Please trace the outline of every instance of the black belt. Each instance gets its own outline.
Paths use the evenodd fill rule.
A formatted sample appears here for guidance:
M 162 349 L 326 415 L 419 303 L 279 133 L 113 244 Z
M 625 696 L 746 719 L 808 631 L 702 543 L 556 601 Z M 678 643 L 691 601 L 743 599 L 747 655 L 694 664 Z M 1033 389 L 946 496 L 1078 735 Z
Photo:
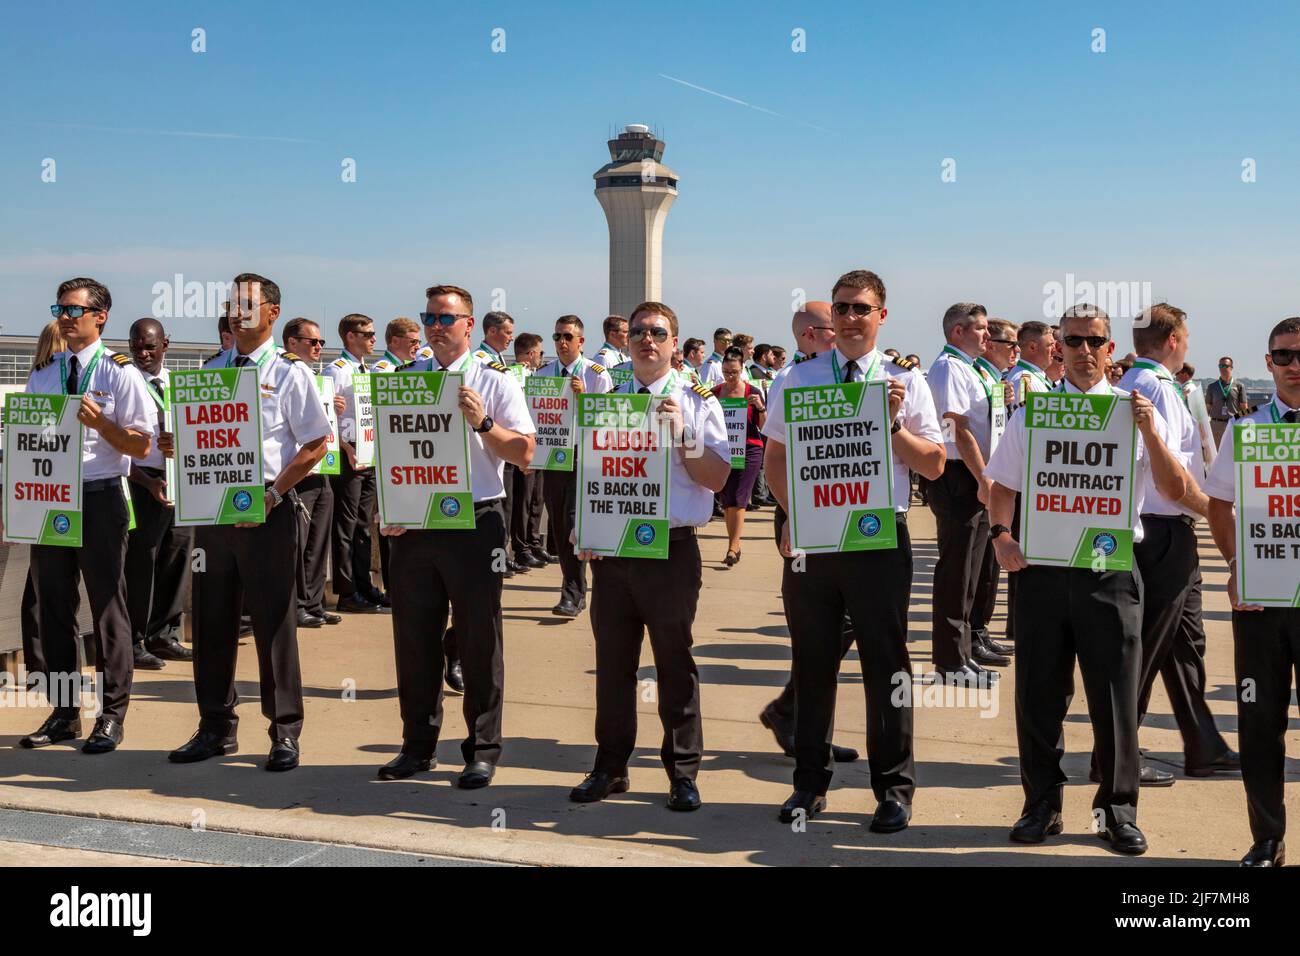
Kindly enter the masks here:
M 1191 528 L 1195 527 L 1195 519 L 1187 515 L 1143 514 L 1140 516 L 1143 521 L 1150 519 L 1165 520 L 1173 520 L 1180 521 Z
M 165 477 L 165 470 L 148 466 L 137 465 L 136 468 L 141 472 L 155 478 L 160 478 Z
M 105 491 L 115 487 L 120 489 L 121 485 L 121 477 L 108 478 L 83 481 L 82 488 L 83 493 L 91 493 Z
M 504 512 L 504 498 L 497 498 L 474 503 L 474 513 L 476 517 L 490 511 L 495 511 L 499 510 Z
M 697 528 L 690 526 L 684 526 L 670 529 L 668 537 L 670 542 L 675 541 L 688 540 L 697 537 Z

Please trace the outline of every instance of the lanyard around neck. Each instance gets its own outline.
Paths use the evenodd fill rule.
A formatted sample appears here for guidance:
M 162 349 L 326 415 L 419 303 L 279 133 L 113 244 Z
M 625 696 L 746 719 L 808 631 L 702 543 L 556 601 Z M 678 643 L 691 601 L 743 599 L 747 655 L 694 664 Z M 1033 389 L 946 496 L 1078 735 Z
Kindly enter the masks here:
M 1134 361 L 1134 368 L 1142 368 L 1152 372 L 1157 378 L 1171 386 L 1177 393 L 1185 405 L 1189 405 L 1189 400 L 1187 394 L 1177 382 L 1173 379 L 1172 375 L 1164 365 L 1145 358 L 1140 358 Z
M 81 394 L 85 393 L 92 374 L 105 350 L 104 346 L 101 340 L 94 354 L 80 373 L 78 377 L 78 384 Z M 60 361 L 61 379 L 60 384 L 61 394 L 68 395 L 67 388 L 67 364 L 65 355 L 60 354 Z
M 950 345 L 945 345 L 943 352 L 955 358 L 959 361 L 973 373 L 984 392 L 991 406 L 993 390 L 987 375 L 977 364 L 964 353 Z
M 1038 371 L 1035 367 L 1023 360 L 1017 361 L 1017 367 L 1030 375 L 1033 380 L 1040 384 L 1043 391 L 1050 391 L 1052 387 L 1050 381 L 1046 378 L 1045 374 Z
M 274 347 L 270 347 L 265 350 L 263 354 L 255 363 L 258 370 L 262 369 L 272 356 L 276 354 Z M 227 368 L 235 366 L 235 360 L 238 354 L 236 350 L 232 348 L 231 352 L 228 355 L 226 366 Z
M 663 397 L 668 396 L 676 383 L 676 370 L 669 371 L 664 388 L 659 393 L 659 397 Z M 637 385 L 637 380 L 634 375 L 626 384 L 629 393 L 637 394 L 641 391 Z
M 868 366 L 864 371 L 862 381 L 872 381 L 880 365 L 880 353 L 873 352 Z M 831 360 L 834 382 L 839 385 L 844 382 L 843 374 L 838 363 L 838 349 L 831 351 Z

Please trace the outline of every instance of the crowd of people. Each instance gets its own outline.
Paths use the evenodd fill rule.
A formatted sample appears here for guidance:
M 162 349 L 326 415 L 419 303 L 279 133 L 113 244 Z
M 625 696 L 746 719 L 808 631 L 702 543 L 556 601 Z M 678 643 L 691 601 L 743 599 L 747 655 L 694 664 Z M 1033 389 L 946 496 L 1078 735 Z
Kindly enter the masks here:
M 1030 845 L 1062 832 L 1063 728 L 1077 662 L 1088 695 L 1097 832 L 1117 852 L 1140 855 L 1148 845 L 1136 822 L 1139 788 L 1173 785 L 1174 776 L 1142 761 L 1138 734 L 1157 678 L 1163 681 L 1182 735 L 1188 776 L 1242 771 L 1254 843 L 1244 865 L 1280 865 L 1284 859 L 1284 731 L 1300 644 L 1300 608 L 1251 608 L 1229 587 L 1239 681 L 1250 678 L 1257 692 L 1238 700 L 1240 755 L 1229 748 L 1206 705 L 1205 636 L 1195 526 L 1206 519 L 1225 560 L 1236 562 L 1231 422 L 1296 422 L 1300 396 L 1300 318 L 1282 320 L 1262 343 L 1277 392 L 1253 410 L 1227 356 L 1204 390 L 1194 384 L 1187 313 L 1165 302 L 1149 307 L 1134 324 L 1132 354 L 1116 360 L 1110 317 L 1095 305 L 1073 305 L 1055 323 L 1004 321 L 972 301 L 953 304 L 937 325 L 945 345 L 929 365 L 880 344 L 888 313 L 883 279 L 859 269 L 834 282 L 829 301 L 808 301 L 792 317 L 793 354 L 728 329 L 681 341 L 677 314 L 658 301 L 603 319 L 601 347 L 589 359 L 583 319 L 564 314 L 551 330 L 553 358 L 543 364 L 543 339 L 498 310 L 476 318 L 471 293 L 448 283 L 428 287 L 419 319 L 395 318 L 382 329 L 360 312 L 338 321 L 341 357 L 325 365 L 343 454 L 338 475 L 313 474 L 332 431 L 311 371 L 328 343 L 319 324 L 301 317 L 281 323 L 281 289 L 266 276 L 242 273 L 220 324 L 223 348 L 204 367 L 259 370 L 266 519 L 263 523 L 176 528 L 167 483 L 168 335 L 154 318 L 130 326 L 130 357 L 103 348 L 112 297 L 102 283 L 80 277 L 61 284 L 27 391 L 80 396 L 84 541 L 80 548 L 34 545 L 23 620 L 28 671 L 75 672 L 77 579 L 91 599 L 105 703 L 83 750 L 106 754 L 122 743 L 133 670 L 192 659 L 200 721 L 192 737 L 169 756 L 181 764 L 237 750 L 234 672 L 239 633 L 252 633 L 271 748 L 266 770 L 294 770 L 304 716 L 296 630 L 339 624 L 344 613 L 392 616 L 403 746 L 378 776 L 401 780 L 434 766 L 446 685 L 464 694 L 463 789 L 489 786 L 501 757 L 504 666 L 501 597 L 504 579 L 558 562 L 562 583 L 553 614 L 572 620 L 589 608 L 596 653 L 595 761 L 569 798 L 587 804 L 626 790 L 636 730 L 637 670 L 646 634 L 654 651 L 670 810 L 698 809 L 703 729 L 691 634 L 702 581 L 698 529 L 719 517 L 725 524 L 724 568 L 741 562 L 745 513 L 770 506 L 784 568 L 779 585 L 794 653 L 790 681 L 759 717 L 794 763 L 793 792 L 777 813 L 781 821 L 809 820 L 824 809 L 835 763 L 859 757 L 831 740 L 840 664 L 854 646 L 862 665 L 875 832 L 892 833 L 908 827 L 916 784 L 912 701 L 893 701 L 894 675 L 912 673 L 907 637 L 914 562 L 906 515 L 918 499 L 933 511 L 938 534 L 930 632 L 932 680 L 989 689 L 1014 658 L 1023 811 L 1009 838 Z M 671 443 L 668 560 L 599 556 L 575 548 L 576 473 L 532 468 L 536 439 L 522 384 L 531 376 L 560 376 L 574 393 L 650 393 Z M 1020 542 L 1027 439 L 1023 406 L 1036 391 L 1129 397 L 1136 431 L 1131 570 L 1046 566 L 1027 561 Z M 806 554 L 791 546 L 788 391 L 838 383 L 886 383 L 897 546 Z M 475 512 L 472 531 L 380 526 L 374 467 L 357 461 L 356 378 L 394 370 L 458 372 Z M 63 700 L 22 746 L 37 748 L 81 737 L 78 706 Z M 722 399 L 744 400 L 744 455 L 730 449 Z M 1004 570 L 1008 608 L 1005 640 L 994 640 L 991 624 Z M 185 590 L 192 589 L 193 648 L 178 640 Z M 136 527 L 130 531 L 121 478 L 127 478 Z M 194 552 L 204 553 L 203 573 L 189 573 Z M 380 552 L 380 586 L 372 575 L 372 550 Z M 325 600 L 327 554 L 334 605 Z

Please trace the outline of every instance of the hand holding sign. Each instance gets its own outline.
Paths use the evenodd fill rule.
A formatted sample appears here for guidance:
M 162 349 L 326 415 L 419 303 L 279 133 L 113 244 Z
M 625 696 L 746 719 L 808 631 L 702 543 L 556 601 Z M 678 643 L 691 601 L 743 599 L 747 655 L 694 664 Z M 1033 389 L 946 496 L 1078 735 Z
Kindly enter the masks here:
M 1023 570 L 1029 567 L 1018 542 L 1011 535 L 1000 536 L 993 541 L 995 553 L 1000 566 L 1006 571 L 1011 572 Z
M 577 394 L 582 394 L 585 390 L 585 385 L 581 377 L 577 375 L 569 377 L 572 391 Z
M 174 440 L 172 432 L 159 432 L 157 446 L 159 450 L 165 458 L 174 458 Z
M 1244 604 L 1240 602 L 1239 597 L 1237 581 L 1237 575 L 1234 568 L 1228 578 L 1228 594 L 1230 605 L 1233 610 L 1245 612 L 1256 611 L 1261 611 L 1265 609 L 1263 605 L 1257 604 Z
M 887 382 L 889 419 L 891 423 L 896 420 L 906 395 L 906 384 L 895 378 L 889 378 Z
M 670 395 L 660 402 L 658 410 L 658 420 L 661 426 L 668 426 L 673 444 L 680 444 L 684 425 L 680 406 L 676 401 L 674 397 Z
M 458 394 L 459 398 L 458 402 L 459 406 L 471 428 L 479 428 L 486 415 L 481 396 L 473 389 L 467 386 L 461 386 Z
M 77 417 L 82 424 L 99 432 L 109 421 L 103 414 L 101 407 L 87 394 L 82 395 Z
M 1132 395 L 1132 408 L 1134 422 L 1143 437 L 1155 441 L 1161 440 L 1155 431 L 1155 412 L 1154 405 L 1145 396 L 1135 391 Z

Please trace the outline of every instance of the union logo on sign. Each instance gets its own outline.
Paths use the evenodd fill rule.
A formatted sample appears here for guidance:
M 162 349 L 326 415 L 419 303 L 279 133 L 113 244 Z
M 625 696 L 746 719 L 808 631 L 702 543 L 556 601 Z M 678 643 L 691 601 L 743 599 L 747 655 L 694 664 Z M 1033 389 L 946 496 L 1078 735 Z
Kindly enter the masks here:
M 649 546 L 655 539 L 656 535 L 654 527 L 644 523 L 637 526 L 634 533 L 635 540 L 642 546 Z
M 62 535 L 67 534 L 70 528 L 70 519 L 65 515 L 59 514 L 54 517 L 52 524 L 53 529 L 57 534 Z
M 440 503 L 439 507 L 444 516 L 451 518 L 456 517 L 461 509 L 460 501 L 453 497 L 444 497 Z
M 1107 557 L 1114 554 L 1117 549 L 1117 540 L 1115 536 L 1107 532 L 1101 532 L 1094 536 L 1092 543 L 1093 551 Z
M 863 537 L 870 538 L 875 536 L 880 532 L 882 525 L 879 517 L 873 514 L 865 514 L 859 520 L 857 527 L 859 532 Z
M 252 501 L 251 495 L 246 491 L 237 491 L 233 498 L 232 503 L 235 509 L 240 512 L 246 511 L 251 507 Z

